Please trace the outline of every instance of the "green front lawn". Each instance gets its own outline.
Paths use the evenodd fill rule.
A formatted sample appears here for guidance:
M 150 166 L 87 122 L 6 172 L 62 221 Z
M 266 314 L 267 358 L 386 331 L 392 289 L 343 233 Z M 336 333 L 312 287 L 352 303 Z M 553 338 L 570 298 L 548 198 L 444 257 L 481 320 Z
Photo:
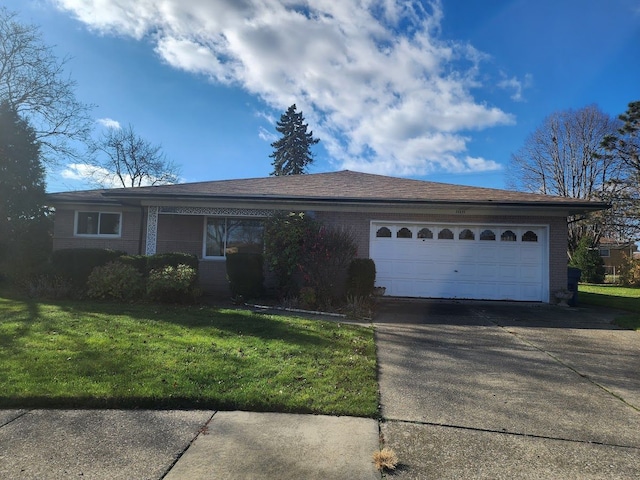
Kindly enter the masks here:
M 582 303 L 608 307 L 633 312 L 616 318 L 615 323 L 622 327 L 636 330 L 640 330 L 640 289 L 608 285 L 579 284 L 579 302 Z
M 373 329 L 340 323 L 198 306 L 168 306 L 80 301 L 50 302 L 25 301 L 0 295 L 0 408 L 41 406 L 85 407 L 210 408 L 365 416 L 376 416 L 378 403 Z

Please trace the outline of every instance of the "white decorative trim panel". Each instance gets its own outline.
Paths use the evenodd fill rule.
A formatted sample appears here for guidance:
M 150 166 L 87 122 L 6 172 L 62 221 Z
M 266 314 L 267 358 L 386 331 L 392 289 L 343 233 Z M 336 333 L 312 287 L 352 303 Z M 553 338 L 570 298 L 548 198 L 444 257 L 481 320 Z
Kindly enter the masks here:
M 161 207 L 153 206 L 149 206 L 148 209 L 147 221 L 146 238 L 146 247 L 145 251 L 146 255 L 153 255 L 156 253 L 158 220 L 158 214 Z
M 175 214 L 192 215 L 215 216 L 238 217 L 266 217 L 271 216 L 274 212 L 273 210 L 259 209 L 226 208 L 202 207 L 148 207 L 159 209 L 159 214 Z

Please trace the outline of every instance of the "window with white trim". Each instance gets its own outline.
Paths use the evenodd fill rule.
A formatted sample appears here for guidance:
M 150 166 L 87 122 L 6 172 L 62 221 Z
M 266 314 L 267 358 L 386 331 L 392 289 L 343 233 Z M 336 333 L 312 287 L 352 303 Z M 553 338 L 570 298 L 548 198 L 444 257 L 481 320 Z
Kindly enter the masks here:
M 122 214 L 118 212 L 79 211 L 77 211 L 75 221 L 75 235 L 100 236 L 107 236 L 116 237 L 121 235 L 121 220 Z
M 204 258 L 224 258 L 227 254 L 236 253 L 263 253 L 264 245 L 264 221 L 256 219 L 246 219 L 215 217 L 210 217 L 206 219 L 204 254 Z

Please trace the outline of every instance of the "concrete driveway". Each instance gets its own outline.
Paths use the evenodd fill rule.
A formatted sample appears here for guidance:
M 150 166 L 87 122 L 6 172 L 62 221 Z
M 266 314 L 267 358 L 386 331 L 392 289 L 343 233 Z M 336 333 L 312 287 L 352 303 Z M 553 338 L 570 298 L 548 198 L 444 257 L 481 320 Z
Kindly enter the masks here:
M 383 303 L 375 320 L 383 422 L 381 428 L 386 444 L 396 451 L 402 464 L 392 478 L 412 479 L 465 478 L 581 478 L 640 478 L 640 335 L 636 332 L 618 329 L 609 324 L 614 315 L 608 311 L 584 308 L 564 309 L 555 306 L 518 304 L 391 301 Z

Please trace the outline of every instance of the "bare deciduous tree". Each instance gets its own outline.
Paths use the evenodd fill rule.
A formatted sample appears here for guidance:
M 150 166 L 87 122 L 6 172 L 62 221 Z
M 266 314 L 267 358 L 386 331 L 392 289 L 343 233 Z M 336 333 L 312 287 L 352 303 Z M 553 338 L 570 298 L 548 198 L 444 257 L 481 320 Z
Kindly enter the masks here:
M 554 113 L 545 119 L 542 125 L 527 138 L 523 147 L 516 153 L 512 155 L 508 173 L 509 186 L 518 190 L 574 198 L 614 202 L 628 186 L 627 173 L 619 159 L 605 155 L 601 142 L 604 137 L 616 131 L 620 124 L 616 119 L 603 112 L 595 104 L 576 110 L 567 110 Z M 569 239 L 569 252 L 573 252 L 583 234 L 589 233 L 597 240 L 601 235 L 609 233 L 622 205 L 618 205 L 612 212 L 591 215 L 588 220 L 583 221 L 577 218 L 570 218 Z
M 18 22 L 15 14 L 2 7 L 0 11 L 0 100 L 5 101 L 23 118 L 33 127 L 45 161 L 52 162 L 61 157 L 77 156 L 74 144 L 84 144 L 91 132 L 93 121 L 90 115 L 91 106 L 78 101 L 75 94 L 76 83 L 64 73 L 68 58 L 58 60 L 51 47 L 44 44 L 38 27 L 33 25 L 25 25 Z
M 91 175 L 94 181 L 103 186 L 112 186 L 119 183 L 124 187 L 133 187 L 176 183 L 179 179 L 180 170 L 178 166 L 167 159 L 160 146 L 154 145 L 137 135 L 131 125 L 125 128 L 109 128 L 93 146 L 96 154 Z

